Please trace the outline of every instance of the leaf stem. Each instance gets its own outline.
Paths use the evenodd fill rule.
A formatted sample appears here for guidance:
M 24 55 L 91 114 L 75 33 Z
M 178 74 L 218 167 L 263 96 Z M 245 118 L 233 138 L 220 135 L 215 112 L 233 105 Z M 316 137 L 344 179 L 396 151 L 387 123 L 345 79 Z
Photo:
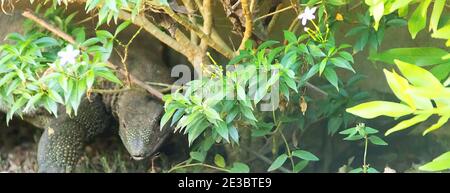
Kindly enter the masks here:
M 368 148 L 368 138 L 367 133 L 364 137 L 365 141 L 364 157 L 363 158 L 363 173 L 367 173 L 368 166 L 366 160 Z

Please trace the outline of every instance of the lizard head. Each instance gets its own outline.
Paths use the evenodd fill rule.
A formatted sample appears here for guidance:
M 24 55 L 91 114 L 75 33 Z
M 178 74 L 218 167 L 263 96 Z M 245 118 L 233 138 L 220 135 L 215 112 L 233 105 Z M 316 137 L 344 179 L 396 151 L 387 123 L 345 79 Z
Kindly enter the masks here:
M 163 105 L 154 99 L 145 92 L 138 90 L 130 90 L 120 95 L 117 101 L 116 112 L 119 122 L 119 135 L 126 149 L 135 160 L 140 160 L 155 153 L 168 135 L 170 133 L 168 129 L 160 130 L 160 119 L 163 113 Z

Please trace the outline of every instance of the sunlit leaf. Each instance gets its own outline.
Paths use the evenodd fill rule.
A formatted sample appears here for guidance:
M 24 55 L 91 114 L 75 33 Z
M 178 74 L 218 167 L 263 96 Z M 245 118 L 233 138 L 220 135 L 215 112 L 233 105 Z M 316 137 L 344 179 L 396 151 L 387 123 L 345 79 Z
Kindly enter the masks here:
M 346 111 L 350 113 L 367 119 L 371 119 L 383 115 L 391 117 L 399 117 L 413 113 L 414 110 L 407 106 L 403 104 L 391 102 L 383 101 L 371 101 L 373 102 L 369 102 L 358 105 L 351 108 L 346 109 Z

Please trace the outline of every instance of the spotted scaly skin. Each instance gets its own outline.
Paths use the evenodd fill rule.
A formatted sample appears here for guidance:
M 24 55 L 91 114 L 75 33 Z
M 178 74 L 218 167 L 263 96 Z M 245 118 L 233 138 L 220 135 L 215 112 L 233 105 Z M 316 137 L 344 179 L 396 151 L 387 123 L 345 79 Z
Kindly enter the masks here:
M 79 108 L 77 116 L 71 117 L 65 114 L 51 120 L 48 126 L 46 126 L 45 130 L 40 139 L 38 149 L 38 160 L 39 172 L 52 173 L 71 172 L 75 167 L 82 154 L 85 143 L 106 129 L 111 121 L 111 117 L 106 112 L 106 110 L 100 96 L 97 96 L 91 101 L 84 99 Z
M 163 111 L 162 104 L 155 100 L 144 91 L 136 89 L 137 90 L 131 90 L 121 94 L 115 104 L 115 113 L 120 124 L 119 129 L 119 135 L 124 145 L 134 160 L 140 160 L 155 153 L 168 136 L 171 131 L 166 128 L 161 131 L 159 125 L 161 116 L 163 115 Z

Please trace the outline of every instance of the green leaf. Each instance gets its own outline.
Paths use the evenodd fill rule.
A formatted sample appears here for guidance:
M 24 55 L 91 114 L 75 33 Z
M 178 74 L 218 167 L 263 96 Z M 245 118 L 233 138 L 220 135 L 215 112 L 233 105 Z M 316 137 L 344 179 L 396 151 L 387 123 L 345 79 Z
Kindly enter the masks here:
M 79 94 L 83 92 L 83 86 L 81 82 L 74 82 L 73 87 L 73 89 L 71 93 L 69 101 L 71 106 L 75 112 L 75 115 L 77 115 L 78 109 L 79 106 L 81 101 L 82 95 L 83 94 Z
M 440 64 L 433 67 L 430 71 L 438 80 L 442 81 L 450 75 L 450 62 L 448 63 Z
M 347 69 L 353 72 L 353 73 L 357 73 L 355 71 L 348 61 L 342 58 L 338 57 L 336 58 L 331 58 L 330 61 L 332 63 L 336 66 L 344 69 Z
M 343 58 L 348 61 L 352 63 L 354 63 L 354 61 L 353 56 L 349 53 L 345 51 L 340 51 L 338 54 Z
M 379 137 L 374 135 L 373 135 L 369 137 L 369 140 L 372 144 L 377 145 L 388 145 L 386 142 Z
M 61 87 L 64 91 L 66 94 L 68 91 L 68 80 L 66 76 L 61 76 L 58 78 L 58 82 Z
M 119 25 L 116 29 L 114 36 L 116 36 L 122 31 L 130 25 L 132 23 L 129 21 L 125 21 Z
M 431 14 L 429 30 L 437 31 L 438 24 L 443 10 L 444 10 L 446 0 L 435 0 L 434 2 L 432 14 Z
M 355 27 L 348 31 L 345 35 L 345 37 L 352 36 L 359 33 L 364 31 L 365 29 L 367 32 L 368 28 L 367 26 L 358 26 L 356 27 Z
M 269 40 L 262 43 L 262 44 L 258 46 L 257 51 L 263 50 L 274 45 L 279 43 L 279 41 L 271 40 Z
M 408 22 L 408 28 L 411 35 L 414 40 L 418 32 L 425 28 L 426 24 L 427 13 L 428 7 L 431 2 L 431 0 L 423 0 L 416 9 L 411 16 L 411 17 Z
M 93 85 L 95 80 L 95 74 L 93 70 L 89 70 L 86 75 L 86 79 L 87 87 L 88 89 L 92 88 Z
M 318 46 L 311 44 L 309 46 L 310 53 L 313 54 L 311 55 L 317 58 L 320 57 L 322 57 L 326 56 Z
M 298 92 L 297 87 L 297 85 L 293 79 L 289 77 L 285 76 L 283 76 L 283 80 L 289 88 L 290 88 L 296 92 Z
M 43 94 L 44 93 L 39 93 L 35 95 L 28 100 L 27 104 L 23 110 L 25 112 L 26 112 L 32 109 L 36 103 L 38 101 L 42 98 Z
M 52 90 L 48 90 L 48 97 L 49 97 L 56 102 L 62 104 L 64 104 L 64 100 L 63 99 L 57 92 Z
M 204 132 L 206 128 L 210 125 L 207 121 L 201 120 L 197 126 L 198 127 L 191 128 L 193 129 L 189 131 L 188 136 L 188 140 L 190 146 L 196 138 L 202 133 Z
M 320 62 L 319 67 L 319 75 L 320 77 L 327 66 L 328 58 L 325 58 Z
M 231 126 L 229 129 L 229 134 L 232 140 L 237 143 L 239 144 L 239 134 L 237 130 L 234 126 Z
M 83 42 L 80 46 L 85 47 L 89 47 L 98 43 L 99 41 L 100 43 L 100 39 L 95 37 L 96 38 L 91 38 Z
M 379 173 L 379 171 L 378 171 L 374 168 L 371 167 L 367 169 L 367 173 Z
M 45 104 L 44 106 L 48 111 L 48 112 L 52 113 L 55 117 L 58 117 L 58 106 L 56 102 L 52 100 L 47 97 L 45 100 Z
M 18 75 L 14 72 L 9 72 L 11 73 L 8 73 L 1 78 L 0 81 L 0 87 L 3 87 L 6 83 L 10 81 L 16 76 Z
M 180 120 L 180 118 L 184 115 L 185 111 L 185 109 L 184 108 L 180 108 L 178 109 L 177 109 L 173 116 L 172 121 L 170 125 L 172 127 L 176 122 Z
M 344 140 L 351 141 L 359 140 L 364 138 L 364 136 L 362 136 L 358 134 L 359 135 L 355 135 L 351 136 L 353 135 L 348 136 L 345 138 L 344 139 Z
M 326 3 L 332 5 L 337 6 L 341 6 L 349 3 L 349 1 L 343 0 L 326 0 Z
M 217 120 L 222 120 L 220 116 L 217 112 L 217 111 L 212 108 L 208 107 L 205 107 L 204 110 L 204 112 L 210 122 L 215 122 Z
M 109 31 L 103 30 L 97 30 L 96 33 L 97 37 L 101 37 L 107 39 L 113 39 L 114 37 Z
M 20 98 L 16 101 L 15 102 L 10 110 L 8 111 L 7 115 L 6 119 L 7 117 L 7 124 L 9 120 L 11 120 L 14 114 L 15 113 L 22 107 L 27 103 L 27 99 L 23 97 Z
M 161 131 L 162 129 L 165 125 L 170 119 L 177 109 L 175 108 L 173 108 L 169 110 L 167 108 L 166 111 L 162 117 L 160 121 L 160 127 Z
M 356 168 L 348 172 L 351 173 L 362 173 L 363 171 L 363 169 L 361 168 Z
M 268 169 L 267 171 L 269 172 L 275 170 L 279 168 L 284 164 L 288 157 L 286 154 L 282 154 L 278 156 Z
M 432 161 L 420 167 L 419 166 L 419 170 L 428 171 L 440 171 L 450 169 L 450 152 L 447 152 L 439 156 Z
M 307 151 L 301 150 L 296 150 L 292 152 L 292 156 L 294 156 L 304 160 L 313 161 L 319 161 L 319 158 L 315 156 L 315 155 Z
M 206 153 L 204 152 L 190 152 L 190 156 L 191 158 L 200 162 L 204 162 L 204 161 L 206 157 Z
M 383 115 L 391 117 L 399 117 L 410 114 L 414 112 L 414 110 L 407 106 L 406 105 L 392 102 L 382 101 L 373 101 L 361 104 L 360 104 L 351 108 L 346 109 L 347 112 L 361 117 L 363 118 L 370 119 Z
M 327 80 L 339 91 L 338 82 L 338 78 L 336 73 L 334 69 L 330 68 L 326 68 L 324 71 L 324 75 Z
M 250 108 L 244 107 L 241 106 L 240 108 L 241 112 L 246 118 L 250 120 L 257 121 L 257 120 L 253 114 L 253 113 Z
M 47 47 L 58 46 L 59 44 L 59 42 L 53 38 L 49 37 L 43 37 L 39 39 L 34 42 L 36 44 L 40 47 L 44 48 Z
M 313 65 L 306 74 L 306 75 L 302 77 L 302 82 L 305 82 L 316 74 L 317 74 L 317 73 L 319 70 L 319 65 L 315 64 L 317 65 Z
M 228 142 L 229 142 L 229 133 L 228 128 L 226 123 L 222 121 L 220 121 L 218 122 L 216 127 L 214 127 L 216 132 L 223 138 Z
M 374 134 L 380 132 L 378 130 L 370 127 L 365 126 L 367 127 L 364 128 L 367 134 Z
M 295 165 L 293 171 L 295 173 L 297 173 L 301 171 L 308 165 L 309 161 L 307 160 L 303 160 L 301 161 L 296 164 Z
M 225 168 L 226 165 L 224 157 L 219 154 L 216 154 L 214 158 L 214 163 L 218 166 L 222 168 Z
M 81 27 L 77 28 L 72 31 L 72 35 L 74 36 L 77 43 L 81 43 L 85 41 L 86 36 L 84 27 Z
M 407 21 L 404 19 L 400 19 L 401 18 L 397 19 L 391 19 L 386 22 L 386 25 L 390 27 L 390 26 L 397 27 L 405 26 L 407 25 Z
M 297 42 L 297 38 L 296 38 L 295 34 L 289 31 L 285 30 L 284 33 L 284 38 L 290 43 L 295 43 Z
M 246 94 L 244 88 L 238 84 L 236 85 L 238 100 L 242 100 L 242 101 L 246 100 Z
M 356 53 L 363 50 L 367 43 L 369 39 L 369 31 L 364 31 L 359 39 L 358 39 L 353 48 L 353 53 Z
M 356 127 L 352 127 L 354 128 L 349 128 L 339 132 L 339 134 L 342 134 L 347 135 L 352 133 L 356 133 L 357 132 Z
M 95 73 L 96 75 L 104 78 L 114 83 L 116 83 L 122 85 L 122 82 L 110 71 L 103 70 L 99 71 L 95 71 Z
M 446 63 L 450 62 L 450 59 L 441 59 L 449 53 L 445 50 L 434 47 L 414 47 L 412 48 L 397 48 L 391 49 L 381 53 L 373 54 L 369 57 L 370 60 L 375 61 L 381 61 L 390 64 L 394 64 L 394 60 L 397 59 L 405 62 L 414 64 L 418 66 L 426 66 L 439 64 Z
M 250 170 L 249 166 L 243 163 L 239 162 L 235 162 L 234 164 L 233 162 L 233 166 L 230 170 L 231 173 L 249 173 L 250 171 Z

